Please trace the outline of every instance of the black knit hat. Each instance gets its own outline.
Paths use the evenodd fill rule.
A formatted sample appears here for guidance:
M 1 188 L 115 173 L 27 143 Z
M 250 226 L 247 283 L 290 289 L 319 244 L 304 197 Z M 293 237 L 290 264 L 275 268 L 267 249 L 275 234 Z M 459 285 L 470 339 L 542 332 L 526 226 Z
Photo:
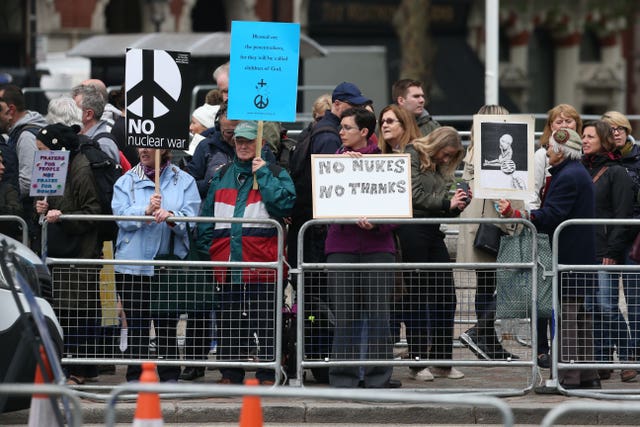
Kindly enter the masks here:
M 57 123 L 55 124 L 49 125 L 40 130 L 40 131 L 36 137 L 36 139 L 40 141 L 50 149 L 53 150 L 58 150 L 65 149 L 70 150 L 78 146 L 79 142 L 78 133 L 81 128 L 77 125 L 67 126 L 61 123 Z

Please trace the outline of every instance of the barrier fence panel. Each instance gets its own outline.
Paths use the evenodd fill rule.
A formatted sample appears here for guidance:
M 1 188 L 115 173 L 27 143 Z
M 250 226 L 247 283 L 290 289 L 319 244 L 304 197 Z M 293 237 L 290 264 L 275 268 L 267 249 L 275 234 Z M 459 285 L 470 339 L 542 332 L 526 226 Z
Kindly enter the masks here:
M 439 369 L 453 366 L 462 371 L 468 370 L 464 380 L 432 383 L 416 380 L 402 386 L 424 389 L 427 384 L 433 384 L 439 392 L 469 391 L 502 394 L 521 394 L 532 388 L 538 373 L 531 345 L 535 345 L 536 333 L 535 316 L 536 286 L 532 287 L 529 300 L 534 312 L 530 319 L 517 319 L 516 332 L 510 332 L 506 320 L 497 321 L 498 331 L 492 321 L 484 325 L 488 335 L 480 338 L 492 352 L 490 360 L 476 355 L 457 340 L 460 335 L 482 322 L 476 315 L 476 304 L 488 304 L 493 299 L 496 271 L 511 270 L 529 272 L 535 284 L 536 270 L 534 262 L 506 264 L 491 263 L 375 262 L 316 263 L 306 258 L 305 231 L 317 240 L 319 226 L 355 224 L 356 220 L 313 220 L 304 224 L 298 236 L 298 268 L 291 272 L 297 274 L 297 334 L 298 386 L 302 383 L 306 369 L 310 369 L 316 382 L 325 383 L 329 381 L 329 369 L 344 370 L 366 382 L 365 372 L 374 372 L 382 367 L 395 367 L 394 376 L 401 378 L 412 377 L 411 370 L 415 372 L 430 365 L 437 374 Z M 533 224 L 524 220 L 430 218 L 426 219 L 371 220 L 372 224 L 427 225 L 446 224 L 447 228 L 478 223 L 520 224 L 533 230 Z M 478 368 L 491 368 L 499 382 L 490 384 L 473 377 Z M 530 250 L 534 260 L 537 249 L 534 238 Z M 477 289 L 484 289 L 484 295 L 476 294 Z
M 568 228 L 589 226 L 602 227 L 628 226 L 630 242 L 632 241 L 640 221 L 636 219 L 571 219 L 560 224 L 553 235 L 552 247 L 554 279 L 554 324 L 560 325 L 553 341 L 552 354 L 552 379 L 546 383 L 548 387 L 555 388 L 568 395 L 586 397 L 635 400 L 640 398 L 636 375 L 640 365 L 637 357 L 640 322 L 640 275 L 637 264 L 631 261 L 624 265 L 606 265 L 602 264 L 572 265 L 559 263 L 559 242 L 562 232 Z M 582 371 L 581 376 L 600 380 L 602 388 L 572 387 L 574 379 L 572 372 Z M 571 248 L 577 251 L 581 248 Z
M 82 407 L 80 399 L 75 391 L 65 386 L 50 384 L 39 384 L 9 383 L 0 384 L 0 395 L 5 395 L 14 396 L 18 395 L 23 396 L 35 394 L 47 395 L 52 397 L 57 396 L 72 404 L 70 408 L 66 405 L 61 409 L 61 413 L 65 417 L 66 425 L 74 427 L 79 427 L 83 425 L 83 416 Z M 4 414 L 3 417 L 9 423 L 10 414 Z M 55 420 L 51 420 L 51 425 L 55 425 Z M 69 409 L 70 413 L 65 412 Z
M 25 246 L 29 246 L 28 227 L 26 221 L 22 218 L 18 216 L 12 215 L 0 215 L 0 233 L 6 234 L 15 238 L 17 238 L 19 233 L 20 237 L 21 235 L 22 242 Z M 12 226 L 15 223 L 17 223 L 15 230 Z
M 177 395 L 187 393 L 192 396 L 205 397 L 229 397 L 258 396 L 262 398 L 286 399 L 315 399 L 351 401 L 355 400 L 376 403 L 388 402 L 408 404 L 415 403 L 422 407 L 426 404 L 444 406 L 469 407 L 467 406 L 490 408 L 496 412 L 490 416 L 500 419 L 500 425 L 509 427 L 514 425 L 514 415 L 508 405 L 502 400 L 496 397 L 475 395 L 439 395 L 423 393 L 410 393 L 402 391 L 378 390 L 316 389 L 305 388 L 281 387 L 272 388 L 251 386 L 190 385 L 129 383 L 115 388 L 110 395 L 105 414 L 105 427 L 114 427 L 116 420 L 115 408 L 119 399 L 136 393 L 143 392 L 149 393 L 153 392 L 160 393 L 160 397 L 172 398 Z M 406 417 L 397 423 L 408 424 L 424 423 L 423 413 L 419 411 L 404 411 Z M 290 421 L 299 425 L 312 422 L 305 413 L 304 418 Z M 317 423 L 341 423 L 345 420 L 329 420 L 324 418 Z M 276 420 L 282 420 L 284 414 L 274 407 Z M 265 421 L 271 421 L 269 415 L 265 413 Z M 171 419 L 166 422 L 176 422 L 180 420 Z M 225 422 L 230 421 L 217 419 L 216 422 Z M 209 406 L 217 403 L 208 401 Z M 238 417 L 235 413 L 230 416 Z M 265 408 L 265 412 L 271 408 Z
M 640 411 L 640 406 L 636 404 L 607 402 L 591 402 L 566 402 L 558 404 L 547 413 L 541 422 L 541 427 L 550 427 L 556 425 L 576 424 L 578 423 L 604 425 L 636 425 L 638 420 L 638 414 Z
M 283 261 L 281 257 L 273 262 L 226 262 L 171 260 L 120 260 L 106 255 L 104 259 L 68 259 L 47 257 L 46 262 L 52 271 L 54 308 L 65 333 L 63 365 L 137 365 L 151 360 L 160 366 L 169 366 L 262 369 L 275 370 L 276 382 L 280 381 L 282 329 Z M 278 253 L 283 254 L 283 229 L 277 221 L 200 217 L 170 217 L 168 221 L 196 223 L 218 222 L 268 225 L 276 228 L 278 233 Z M 61 221 L 151 221 L 154 217 L 109 216 L 105 215 L 61 215 Z M 114 265 L 150 267 L 153 276 L 135 276 L 115 273 Z M 47 223 L 43 227 L 43 242 L 47 241 Z

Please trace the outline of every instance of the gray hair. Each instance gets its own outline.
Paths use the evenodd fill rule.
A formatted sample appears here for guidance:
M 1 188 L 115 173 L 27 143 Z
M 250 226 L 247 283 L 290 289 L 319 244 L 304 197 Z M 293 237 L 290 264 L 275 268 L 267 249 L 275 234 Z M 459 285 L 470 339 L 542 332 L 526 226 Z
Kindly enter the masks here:
M 71 97 L 67 96 L 63 96 L 51 99 L 48 105 L 48 111 L 45 118 L 48 124 L 62 123 L 68 126 L 77 125 L 82 126 L 82 111 Z
M 106 101 L 100 92 L 95 86 L 89 85 L 79 85 L 72 88 L 71 96 L 75 99 L 76 96 L 82 96 L 81 107 L 83 109 L 89 109 L 93 110 L 96 120 L 100 120 L 105 108 Z
M 582 151 L 569 147 L 565 144 L 558 144 L 553 138 L 549 138 L 549 145 L 553 152 L 558 153 L 563 153 L 564 157 L 565 158 L 573 160 L 581 160 L 582 156 Z
M 229 75 L 229 72 L 230 62 L 226 62 L 215 69 L 213 73 L 213 77 L 214 81 L 217 81 L 217 79 L 220 75 L 225 74 Z

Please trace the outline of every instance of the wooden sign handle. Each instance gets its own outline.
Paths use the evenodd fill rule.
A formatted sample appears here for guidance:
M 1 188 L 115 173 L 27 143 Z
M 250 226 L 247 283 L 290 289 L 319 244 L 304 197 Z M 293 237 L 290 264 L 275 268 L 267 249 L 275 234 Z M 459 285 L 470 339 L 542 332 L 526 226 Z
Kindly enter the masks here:
M 263 121 L 259 119 L 258 123 L 256 141 L 256 152 L 255 156 L 257 157 L 261 157 L 262 146 L 263 136 Z M 253 189 L 257 191 L 258 187 L 257 178 L 255 174 L 254 173 L 253 180 Z
M 160 162 L 161 160 L 160 149 L 156 149 L 155 152 L 155 191 L 158 195 L 160 192 Z

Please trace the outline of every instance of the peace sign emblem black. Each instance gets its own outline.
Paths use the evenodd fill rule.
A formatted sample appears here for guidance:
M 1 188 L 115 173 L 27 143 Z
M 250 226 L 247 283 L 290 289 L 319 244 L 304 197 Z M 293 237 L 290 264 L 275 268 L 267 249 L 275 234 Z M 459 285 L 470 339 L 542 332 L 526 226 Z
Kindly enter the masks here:
M 254 105 L 259 109 L 263 109 L 267 107 L 269 103 L 269 98 L 262 95 L 257 95 L 254 99 Z
M 128 104 L 127 109 L 139 117 L 147 117 L 158 118 L 175 109 L 182 89 L 182 80 L 180 71 L 175 61 L 167 52 L 158 50 L 147 50 L 131 49 L 127 54 L 127 60 L 136 65 L 127 69 L 126 87 Z

